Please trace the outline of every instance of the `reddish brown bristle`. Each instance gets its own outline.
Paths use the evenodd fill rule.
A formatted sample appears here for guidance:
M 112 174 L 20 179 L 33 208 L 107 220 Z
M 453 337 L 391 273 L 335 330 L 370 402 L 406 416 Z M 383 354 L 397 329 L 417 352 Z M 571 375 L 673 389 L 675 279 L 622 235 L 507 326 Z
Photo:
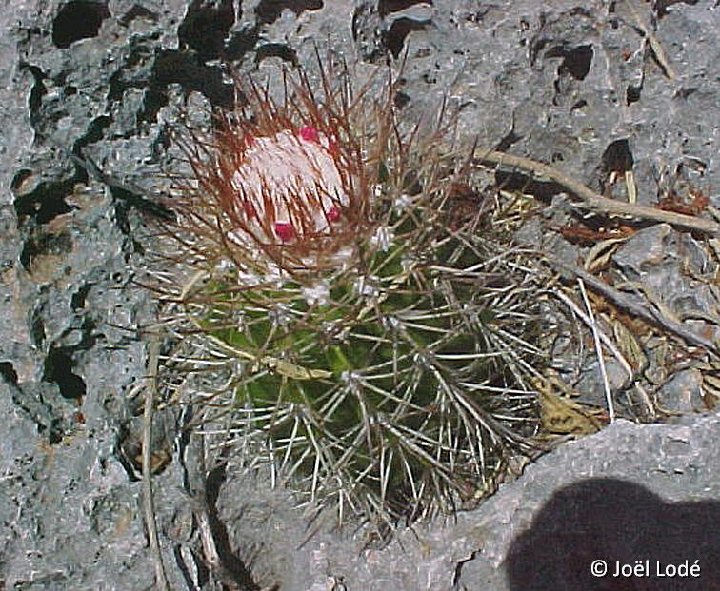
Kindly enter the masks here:
M 296 77 L 286 74 L 286 100 L 280 105 L 272 99 L 269 91 L 251 82 L 238 82 L 239 89 L 247 99 L 244 108 L 216 113 L 213 131 L 206 134 L 191 132 L 180 138 L 194 176 L 178 190 L 182 219 L 176 232 L 197 232 L 198 249 L 208 248 L 208 258 L 229 260 L 241 267 L 280 267 L 293 274 L 337 265 L 336 252 L 350 250 L 371 231 L 370 204 L 379 161 L 392 134 L 393 118 L 389 100 L 385 106 L 361 100 L 365 91 L 355 98 L 350 95 L 347 86 L 331 87 L 330 80 L 349 84 L 349 77 L 323 74 L 319 97 L 311 88 L 307 78 L 301 73 Z M 177 200 L 171 206 L 179 209 Z

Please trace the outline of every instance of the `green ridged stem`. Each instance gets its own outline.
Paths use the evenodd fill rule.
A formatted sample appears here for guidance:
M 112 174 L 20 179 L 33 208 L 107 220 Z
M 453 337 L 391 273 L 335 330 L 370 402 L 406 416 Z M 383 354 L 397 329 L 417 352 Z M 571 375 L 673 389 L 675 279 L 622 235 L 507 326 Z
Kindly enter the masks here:
M 391 228 L 395 237 L 385 251 L 367 235 L 358 237 L 354 256 L 344 269 L 284 282 L 282 286 L 257 284 L 239 285 L 232 272 L 216 273 L 201 291 L 205 305 L 193 314 L 200 327 L 230 351 L 238 351 L 241 368 L 228 404 L 233 423 L 257 445 L 249 447 L 275 463 L 288 482 L 320 503 L 338 502 L 360 513 L 380 513 L 391 518 L 439 508 L 444 510 L 490 485 L 503 460 L 534 431 L 536 409 L 531 395 L 513 395 L 511 389 L 522 370 L 498 344 L 503 342 L 502 331 L 512 319 L 511 333 L 521 335 L 534 331 L 537 319 L 519 312 L 509 316 L 493 306 L 515 304 L 509 277 L 513 270 L 497 252 L 490 227 L 474 223 L 452 232 L 446 223 L 452 207 L 443 191 L 417 197 L 401 211 L 387 194 L 375 202 L 379 227 Z M 326 284 L 329 294 L 325 303 L 309 303 L 302 289 Z M 498 271 L 506 275 L 498 288 L 497 283 Z

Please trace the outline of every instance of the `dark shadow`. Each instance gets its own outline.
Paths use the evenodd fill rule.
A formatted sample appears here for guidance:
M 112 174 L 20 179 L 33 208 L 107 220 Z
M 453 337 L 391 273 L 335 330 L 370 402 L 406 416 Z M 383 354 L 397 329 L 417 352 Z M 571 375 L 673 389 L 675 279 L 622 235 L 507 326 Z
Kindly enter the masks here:
M 506 565 L 510 589 L 514 591 L 688 591 L 720 591 L 720 502 L 666 503 L 641 485 L 610 479 L 592 479 L 572 485 L 558 491 L 534 519 L 532 526 L 512 542 Z M 605 576 L 592 577 L 593 561 L 606 561 L 608 571 Z M 614 576 L 618 565 L 637 570 L 632 576 Z M 697 574 L 699 569 L 699 576 L 679 576 L 685 572 Z M 674 576 L 660 576 L 671 574 L 673 567 L 679 570 Z
M 53 21 L 52 34 L 52 41 L 57 48 L 68 49 L 73 42 L 86 38 L 96 37 L 103 21 L 111 16 L 107 3 L 89 0 L 67 2 L 59 10 Z

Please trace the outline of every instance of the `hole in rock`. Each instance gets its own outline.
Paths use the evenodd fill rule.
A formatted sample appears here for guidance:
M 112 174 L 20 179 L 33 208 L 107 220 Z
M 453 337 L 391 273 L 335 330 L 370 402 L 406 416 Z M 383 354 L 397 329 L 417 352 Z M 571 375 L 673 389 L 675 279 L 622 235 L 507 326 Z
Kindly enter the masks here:
M 66 353 L 59 349 L 51 349 L 47 357 L 45 364 L 43 380 L 47 382 L 53 382 L 57 384 L 63 397 L 69 399 L 80 399 L 86 394 L 87 388 L 85 381 L 78 375 L 72 372 L 72 358 Z
M 295 66 L 298 64 L 296 52 L 290 47 L 284 44 L 278 43 L 267 43 L 257 48 L 256 53 L 255 60 L 258 64 L 265 59 L 273 57 L 277 57 L 286 62 Z
M 0 374 L 6 381 L 12 385 L 17 386 L 18 382 L 18 376 L 11 362 L 0 362 Z
M 720 503 L 715 500 L 669 502 L 641 484 L 606 478 L 594 478 L 573 483 L 557 490 L 535 514 L 529 527 L 515 537 L 510 546 L 505 563 L 509 591 L 552 590 L 637 590 L 668 591 L 677 589 L 707 591 L 720 589 L 720 538 L 716 535 L 720 522 Z M 679 565 L 684 563 L 687 572 L 693 564 L 697 564 L 696 577 L 675 578 L 667 573 L 677 572 Z M 638 578 L 615 573 L 622 565 L 639 566 Z M 693 495 L 687 492 L 686 499 L 692 499 Z
M 65 197 L 71 193 L 75 184 L 74 180 L 49 182 L 41 183 L 29 193 L 18 196 L 14 201 L 14 206 L 18 220 L 18 227 L 22 226 L 31 217 L 39 225 L 46 224 L 59 215 L 70 212 L 72 209 L 65 200 Z
M 13 176 L 10 187 L 12 191 L 16 191 L 22 187 L 26 180 L 27 180 L 32 176 L 32 172 L 30 169 L 22 168 Z
M 602 160 L 605 171 L 610 172 L 624 172 L 632 170 L 634 160 L 630 148 L 628 139 L 620 139 L 613 142 L 608 146 L 603 155 Z
M 147 20 L 154 23 L 157 22 L 158 17 L 157 13 L 135 3 L 119 20 L 120 24 L 124 26 L 129 26 L 131 22 L 137 18 Z
M 91 288 L 91 285 L 84 285 L 71 295 L 71 308 L 75 311 L 85 307 L 86 303 L 86 300 Z
M 200 0 L 192 0 L 185 17 L 178 30 L 178 37 L 181 47 L 189 47 L 197 51 L 204 60 L 218 58 L 222 52 L 224 41 L 235 21 L 235 11 L 231 0 L 222 0 L 217 3 Z
M 640 100 L 641 94 L 641 86 L 628 86 L 626 93 L 626 102 L 628 106 Z
M 657 11 L 657 15 L 660 20 L 662 18 L 669 13 L 669 9 L 672 5 L 681 3 L 693 6 L 697 4 L 698 0 L 656 0 L 655 5 L 655 10 Z M 718 5 L 716 1 L 715 6 L 716 8 Z
M 557 71 L 559 75 L 563 75 L 567 74 L 580 81 L 584 80 L 590 70 L 594 52 L 591 45 L 585 45 L 570 49 L 560 46 L 549 49 L 546 55 L 549 58 L 564 58 Z
M 26 270 L 30 271 L 33 261 L 37 256 L 48 255 L 54 255 L 59 256 L 69 253 L 72 249 L 73 245 L 71 235 L 67 232 L 63 232 L 55 234 L 41 232 L 38 236 L 29 239 L 26 243 L 20 255 L 20 262 Z
M 52 41 L 57 48 L 66 49 L 74 42 L 82 39 L 96 37 L 103 21 L 111 15 L 106 3 L 83 0 L 68 3 L 61 8 L 53 21 L 52 32 Z
M 404 48 L 406 38 L 411 31 L 426 29 L 426 22 L 403 17 L 395 20 L 384 34 L 384 43 L 386 47 L 392 54 L 395 59 L 399 57 Z

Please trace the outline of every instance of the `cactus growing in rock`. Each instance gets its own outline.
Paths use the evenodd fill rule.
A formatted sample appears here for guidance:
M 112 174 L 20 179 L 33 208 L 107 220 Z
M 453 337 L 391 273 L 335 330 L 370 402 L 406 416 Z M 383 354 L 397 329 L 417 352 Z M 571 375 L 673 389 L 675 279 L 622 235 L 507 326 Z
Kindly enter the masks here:
M 321 506 L 334 505 L 341 512 L 392 519 L 452 508 L 455 503 L 488 491 L 510 453 L 525 447 L 536 426 L 536 400 L 524 385 L 537 352 L 528 342 L 538 325 L 530 274 L 517 262 L 520 256 L 492 223 L 493 212 L 472 188 L 466 166 L 451 155 L 442 117 L 432 130 L 421 133 L 419 125 L 404 133 L 395 118 L 391 84 L 378 104 L 362 91 L 353 96 L 346 77 L 339 88 L 324 74 L 318 95 L 305 75 L 288 76 L 285 102 L 278 104 L 254 84 L 245 85 L 246 107 L 217 115 L 209 134 L 185 133 L 180 141 L 192 171 L 170 203 L 178 218 L 170 230 L 177 269 L 185 269 L 184 280 L 175 279 L 172 315 L 184 327 L 198 359 L 189 366 L 200 371 L 224 364 L 226 381 L 206 404 L 223 412 L 234 449 L 249 463 L 267 460 L 284 483 Z

